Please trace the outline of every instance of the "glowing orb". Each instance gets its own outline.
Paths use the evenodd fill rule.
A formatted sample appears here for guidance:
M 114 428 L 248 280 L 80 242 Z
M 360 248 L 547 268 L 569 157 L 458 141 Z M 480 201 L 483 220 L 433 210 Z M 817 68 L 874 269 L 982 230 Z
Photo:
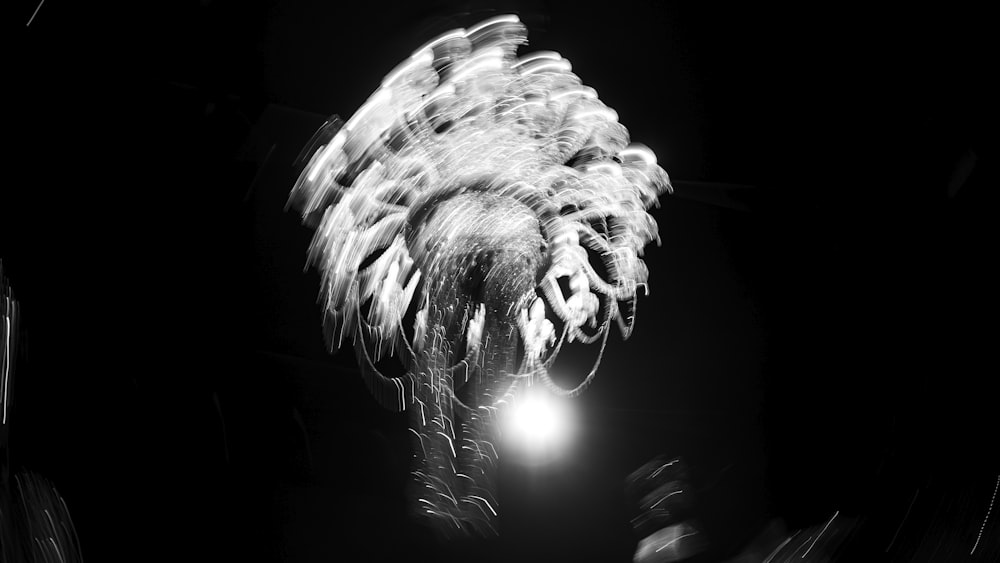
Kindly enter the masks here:
M 514 402 L 504 416 L 505 420 L 503 425 L 504 445 L 516 455 L 519 461 L 531 464 L 542 464 L 557 458 L 562 454 L 569 444 L 573 435 L 573 414 L 565 400 L 555 395 L 543 387 L 537 387 L 526 389 L 515 398 Z

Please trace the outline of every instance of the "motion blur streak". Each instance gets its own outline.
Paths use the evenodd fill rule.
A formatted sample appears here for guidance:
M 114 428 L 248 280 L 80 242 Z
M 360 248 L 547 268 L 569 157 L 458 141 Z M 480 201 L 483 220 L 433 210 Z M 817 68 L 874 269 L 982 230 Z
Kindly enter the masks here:
M 17 343 L 16 338 L 19 319 L 18 305 L 3 273 L 2 261 L 0 261 L 0 424 L 5 437 L 6 437 L 10 396 L 14 367 L 14 353 Z
M 18 303 L 3 272 L 3 264 L 0 260 L 0 314 L 2 330 L 0 337 L 0 371 L 0 392 L 2 399 L 3 416 L 0 425 L 0 562 L 49 563 L 76 563 L 82 561 L 77 534 L 65 502 L 53 485 L 44 478 L 29 471 L 11 473 L 10 432 L 13 424 L 12 399 L 20 319 Z
M 978 547 L 991 512 L 998 488 L 1000 488 L 1000 475 L 998 475 L 996 484 L 987 511 L 986 515 L 981 526 L 975 542 L 970 552 L 970 555 L 974 554 L 977 547 Z
M 334 117 L 315 138 L 331 139 L 326 145 L 306 147 L 311 157 L 293 189 L 288 202 L 315 231 L 307 262 L 320 272 L 325 333 L 332 351 L 351 338 L 369 390 L 385 408 L 409 411 L 414 440 L 412 507 L 438 530 L 489 535 L 498 534 L 495 477 L 498 418 L 521 390 L 539 383 L 563 398 L 578 395 L 593 380 L 597 365 L 572 389 L 559 388 L 548 375 L 563 341 L 605 342 L 612 323 L 617 323 L 625 339 L 631 333 L 639 287 L 646 289 L 647 270 L 640 257 L 644 247 L 657 238 L 657 224 L 647 211 L 671 185 L 649 148 L 632 144 L 617 115 L 572 73 L 570 63 L 553 51 L 517 59 L 517 48 L 527 43 L 527 31 L 515 15 L 504 15 L 436 37 L 391 71 L 368 101 L 345 123 Z M 396 354 L 407 368 L 406 376 L 391 379 L 378 371 L 376 362 Z
M 83 561 L 75 528 L 64 500 L 52 484 L 42 477 L 30 472 L 23 472 L 14 477 L 14 489 L 10 495 L 4 489 L 3 512 L 0 516 L 0 528 L 2 532 L 4 561 L 19 561 L 41 563 L 74 563 Z
M 630 499 L 635 515 L 631 520 L 634 534 L 639 541 L 633 556 L 634 563 L 664 563 L 686 560 L 706 550 L 707 544 L 704 536 L 699 533 L 699 522 L 687 517 L 692 503 L 692 497 L 687 479 L 687 465 L 679 458 L 670 459 L 660 454 L 631 473 L 625 481 L 626 496 Z

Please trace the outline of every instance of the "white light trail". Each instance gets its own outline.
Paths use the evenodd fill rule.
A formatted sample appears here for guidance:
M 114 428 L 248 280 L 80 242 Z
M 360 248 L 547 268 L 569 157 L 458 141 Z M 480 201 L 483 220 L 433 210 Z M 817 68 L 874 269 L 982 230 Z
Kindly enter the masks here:
M 991 500 L 987 512 L 980 529 L 975 542 L 970 552 L 970 556 L 974 553 L 977 548 L 990 515 L 997 492 L 997 489 L 1000 488 L 1000 475 L 998 475 L 997 480 Z
M 803 553 L 802 558 L 804 559 L 815 545 L 828 527 L 839 514 L 839 510 L 835 512 L 835 513 L 824 526 L 805 552 Z

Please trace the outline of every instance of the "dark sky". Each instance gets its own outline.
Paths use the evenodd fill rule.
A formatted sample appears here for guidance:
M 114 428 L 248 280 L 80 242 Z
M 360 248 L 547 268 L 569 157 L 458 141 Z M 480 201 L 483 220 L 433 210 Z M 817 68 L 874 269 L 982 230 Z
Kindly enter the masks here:
M 677 187 L 655 212 L 664 244 L 646 249 L 652 295 L 640 300 L 636 333 L 625 343 L 613 336 L 598 378 L 577 404 L 582 430 L 572 457 L 547 469 L 504 468 L 505 541 L 466 548 L 483 558 L 626 561 L 634 548 L 623 491 L 625 475 L 659 453 L 685 459 L 698 500 L 691 516 L 710 539 L 709 561 L 734 554 L 773 517 L 795 528 L 822 523 L 837 509 L 858 520 L 875 543 L 890 535 L 914 488 L 947 492 L 991 485 L 997 469 L 989 444 L 996 401 L 984 381 L 996 371 L 985 326 L 991 326 L 987 185 L 996 173 L 983 14 L 824 5 L 798 9 L 661 2 L 608 3 L 589 9 L 567 2 L 180 2 L 126 7 L 45 3 L 14 40 L 7 71 L 9 176 L 0 190 L 0 258 L 23 307 L 27 345 L 18 372 L 11 449 L 17 464 L 48 476 L 68 501 L 88 561 L 186 559 L 318 561 L 370 544 L 384 550 L 426 549 L 400 519 L 408 446 L 404 419 L 380 411 L 365 392 L 349 354 L 327 355 L 321 337 L 317 274 L 302 272 L 310 234 L 283 205 L 298 172 L 293 162 L 318 126 L 333 113 L 347 118 L 399 61 L 432 36 L 504 12 L 517 12 L 529 28 L 530 49 L 559 50 L 639 141 L 651 147 Z M 591 363 L 595 350 L 581 348 L 559 360 L 556 376 L 569 380 Z M 33 17 L 34 3 L 8 15 L 13 23 Z M 966 516 L 978 519 L 983 498 L 970 499 Z

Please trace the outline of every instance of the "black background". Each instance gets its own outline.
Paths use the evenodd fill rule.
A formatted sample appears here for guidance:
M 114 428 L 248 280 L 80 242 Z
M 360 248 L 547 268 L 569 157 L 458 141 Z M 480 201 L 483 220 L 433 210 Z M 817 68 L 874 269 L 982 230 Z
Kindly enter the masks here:
M 622 489 L 625 475 L 660 452 L 686 460 L 699 501 L 692 516 L 709 540 L 712 561 L 731 557 L 774 517 L 793 529 L 825 522 L 834 511 L 857 521 L 864 540 L 883 552 L 916 488 L 923 491 L 927 527 L 938 519 L 931 499 L 965 499 L 950 530 L 966 552 L 984 515 L 996 473 L 993 331 L 991 219 L 995 145 L 984 14 L 961 10 L 879 9 L 829 4 L 804 8 L 629 2 L 590 7 L 559 2 L 386 4 L 272 0 L 268 2 L 183 2 L 121 6 L 45 3 L 15 38 L 6 60 L 8 174 L 0 189 L 0 257 L 24 310 L 24 352 L 17 374 L 11 444 L 15 463 L 51 478 L 70 507 L 88 561 L 189 559 L 319 561 L 351 553 L 350 561 L 429 553 L 439 549 L 403 521 L 402 492 L 409 454 L 404 419 L 381 411 L 364 391 L 350 354 L 328 355 L 322 343 L 316 272 L 302 272 L 310 233 L 283 204 L 298 172 L 293 163 L 316 128 L 331 114 L 350 116 L 391 68 L 430 37 L 502 12 L 517 12 L 529 29 L 530 50 L 556 49 L 620 116 L 634 140 L 652 147 L 677 188 L 654 212 L 664 244 L 647 248 L 652 295 L 640 301 L 634 338 L 611 343 L 595 383 L 576 404 L 582 426 L 571 456 L 548 468 L 503 467 L 504 539 L 452 548 L 468 558 L 628 561 L 635 546 Z M 581 348 L 559 358 L 556 376 L 568 381 L 592 362 L 596 349 Z M 914 524 L 897 549 L 917 549 L 922 529 Z M 13 24 L 31 19 L 36 3 L 9 12 Z

